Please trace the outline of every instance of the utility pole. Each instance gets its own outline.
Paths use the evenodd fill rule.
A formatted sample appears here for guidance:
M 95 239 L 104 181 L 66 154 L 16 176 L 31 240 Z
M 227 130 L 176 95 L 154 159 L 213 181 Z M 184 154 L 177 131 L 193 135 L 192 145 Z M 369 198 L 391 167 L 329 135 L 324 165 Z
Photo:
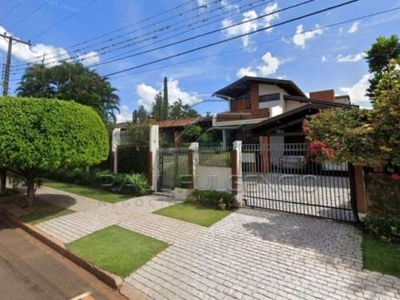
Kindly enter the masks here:
M 13 42 L 25 44 L 29 46 L 30 46 L 30 41 L 26 42 L 19 39 L 17 39 L 4 33 L 5 34 L 0 34 L 0 37 L 2 37 L 7 40 L 8 40 L 8 49 L 6 62 L 4 75 L 3 86 L 3 96 L 4 96 L 8 95 L 9 83 L 9 79 L 11 67 L 11 63 L 12 49 Z

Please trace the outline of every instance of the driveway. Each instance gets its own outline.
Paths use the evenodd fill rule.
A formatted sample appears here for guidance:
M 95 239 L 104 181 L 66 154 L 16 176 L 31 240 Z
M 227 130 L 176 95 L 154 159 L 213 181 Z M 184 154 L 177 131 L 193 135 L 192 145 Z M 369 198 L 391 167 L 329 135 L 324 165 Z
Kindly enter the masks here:
M 155 195 L 144 196 L 115 204 L 99 205 L 91 200 L 68 193 L 67 199 L 73 198 L 68 207 L 78 212 L 38 224 L 39 228 L 62 241 L 67 243 L 98 230 L 114 224 L 164 241 L 170 244 L 168 248 L 125 279 L 122 289 L 122 293 L 129 296 L 129 290 L 138 290 L 154 299 L 400 299 L 400 280 L 394 277 L 368 271 L 362 270 L 361 235 L 358 229 L 353 225 L 287 213 L 257 209 L 241 209 L 233 213 L 210 228 L 206 228 L 196 225 L 153 214 L 150 212 L 177 203 L 173 199 Z M 61 206 L 63 202 L 55 201 L 56 197 L 49 197 L 48 201 Z M 56 194 L 53 189 L 43 188 L 42 195 L 48 193 Z
M 362 270 L 361 237 L 360 232 L 352 225 L 284 213 L 262 210 L 242 209 L 229 216 L 206 231 L 201 232 L 190 240 L 185 240 L 174 244 L 125 280 L 127 285 L 131 285 L 155 299 L 400 299 L 400 280 L 394 277 Z

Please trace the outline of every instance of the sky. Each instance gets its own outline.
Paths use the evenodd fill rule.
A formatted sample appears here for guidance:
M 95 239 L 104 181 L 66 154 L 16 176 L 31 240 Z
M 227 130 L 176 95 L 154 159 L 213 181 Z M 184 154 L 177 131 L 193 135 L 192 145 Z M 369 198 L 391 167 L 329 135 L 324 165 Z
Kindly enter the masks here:
M 13 95 L 26 68 L 33 63 L 43 63 L 47 66 L 53 66 L 63 60 L 79 62 L 108 78 L 120 98 L 120 111 L 117 122 L 130 121 L 134 110 L 141 104 L 150 110 L 156 93 L 163 91 L 163 80 L 167 77 L 170 103 L 180 99 L 202 114 L 222 112 L 228 110 L 227 102 L 211 94 L 246 75 L 291 80 L 305 93 L 334 88 L 336 95 L 350 95 L 352 103 L 364 108 L 370 107 L 370 102 L 365 93 L 370 76 L 364 53 L 379 36 L 400 35 L 400 0 L 362 0 L 356 1 L 338 0 L 279 0 L 275 1 L 261 0 L 56 0 L 0 0 L 0 33 L 26 42 L 30 40 L 30 45 L 14 41 L 12 48 L 12 58 L 9 95 Z M 0 38 L 0 63 L 5 64 L 8 45 L 7 39 Z

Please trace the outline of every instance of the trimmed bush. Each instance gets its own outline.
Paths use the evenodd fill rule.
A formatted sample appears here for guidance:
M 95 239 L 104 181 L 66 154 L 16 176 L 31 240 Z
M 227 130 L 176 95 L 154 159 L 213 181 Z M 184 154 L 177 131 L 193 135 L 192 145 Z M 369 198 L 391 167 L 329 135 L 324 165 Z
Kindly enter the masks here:
M 381 240 L 393 243 L 400 244 L 400 219 L 380 217 L 374 216 L 367 216 L 364 220 L 364 228 L 366 232 L 372 235 Z
M 397 173 L 391 176 L 383 174 L 370 174 L 365 177 L 366 191 L 368 195 L 368 213 L 372 215 L 377 216 L 389 218 L 400 219 L 400 181 Z
M 146 177 L 142 174 L 127 174 L 121 173 L 115 174 L 109 171 L 99 171 L 87 172 L 81 169 L 77 168 L 75 169 L 60 169 L 54 172 L 42 174 L 42 177 L 66 183 L 72 183 L 84 186 L 107 190 L 121 194 L 138 195 L 143 195 L 151 193 L 150 186 Z
M 232 208 L 235 199 L 233 195 L 227 192 L 216 191 L 212 190 L 198 190 L 196 189 L 191 192 L 187 200 L 188 203 L 194 204 L 198 206 L 210 208 L 217 208 L 228 209 Z

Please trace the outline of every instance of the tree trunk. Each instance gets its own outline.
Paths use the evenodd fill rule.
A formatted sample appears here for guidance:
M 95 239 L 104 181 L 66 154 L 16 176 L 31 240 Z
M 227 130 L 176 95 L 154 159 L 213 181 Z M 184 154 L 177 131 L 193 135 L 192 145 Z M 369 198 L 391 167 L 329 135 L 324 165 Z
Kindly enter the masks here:
M 31 175 L 30 175 L 26 176 L 27 191 L 26 206 L 30 207 L 33 206 L 34 201 L 35 185 L 35 177 Z
M 6 195 L 6 181 L 7 169 L 3 168 L 1 168 L 0 171 L 0 196 L 2 196 Z

